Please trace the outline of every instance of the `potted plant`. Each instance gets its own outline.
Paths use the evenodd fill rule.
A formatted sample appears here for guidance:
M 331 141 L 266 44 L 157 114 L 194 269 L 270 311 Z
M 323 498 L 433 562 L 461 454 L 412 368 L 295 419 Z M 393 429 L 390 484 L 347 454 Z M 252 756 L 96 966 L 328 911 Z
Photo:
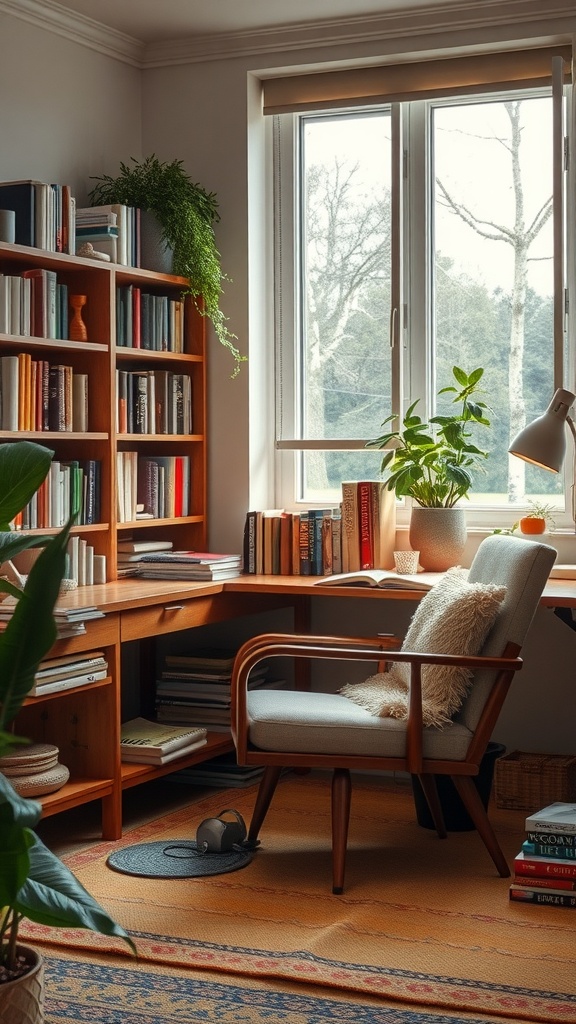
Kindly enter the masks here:
M 153 213 L 161 226 L 163 244 L 173 251 L 173 273 L 188 279 L 188 287 L 185 293 L 192 295 L 199 311 L 211 320 L 218 340 L 231 352 L 236 364 L 233 376 L 238 374 L 240 363 L 245 360 L 234 343 L 236 336 L 227 329 L 225 316 L 220 308 L 223 276 L 221 268 L 221 258 L 216 246 L 213 224 L 219 220 L 218 204 L 214 193 L 208 193 L 200 184 L 192 182 L 180 160 L 161 162 L 154 154 L 140 161 L 132 157 L 130 164 L 121 163 L 118 177 L 106 175 L 93 177 L 97 183 L 89 193 L 91 205 L 122 204 Z
M 410 542 L 413 549 L 420 551 L 420 563 L 427 569 L 438 572 L 456 564 L 463 551 L 466 539 L 464 510 L 456 505 L 461 499 L 468 498 L 473 472 L 479 470 L 488 453 L 477 446 L 472 440 L 471 425 L 489 427 L 490 422 L 486 415 L 487 406 L 477 398 L 484 371 L 481 367 L 468 374 L 456 365 L 452 371 L 456 383 L 442 388 L 437 394 L 453 394 L 453 404 L 460 406 L 452 415 L 433 415 L 426 423 L 416 412 L 418 400 L 412 403 L 404 416 L 401 429 L 388 430 L 380 436 L 367 442 L 367 448 L 386 449 L 381 464 L 381 471 L 389 474 L 385 482 L 388 489 L 394 490 L 398 497 L 411 497 L 417 506 L 412 509 L 410 527 Z M 383 421 L 382 426 L 392 423 L 397 417 L 393 413 Z
M 42 842 L 33 830 L 41 815 L 41 803 L 20 797 L 6 777 L 0 773 L 0 1020 L 16 1024 L 43 1021 L 42 957 L 35 950 L 18 942 L 19 926 L 23 918 L 53 927 L 84 928 L 123 938 L 135 953 L 134 944 L 127 934 L 88 893 L 64 864 Z M 22 592 L 6 579 L 0 579 L 0 591 L 10 593 L 17 601 L 13 614 L 0 636 L 0 756 L 15 745 L 28 742 L 8 731 L 32 685 L 39 664 L 57 639 L 53 612 L 64 571 L 70 522 L 56 535 L 42 537 L 11 532 L 10 524 L 16 514 L 25 506 L 47 474 L 54 453 L 42 446 L 24 441 L 0 444 L 0 562 L 5 563 L 27 547 L 42 547 L 41 552 L 31 569 Z
M 555 511 L 554 505 L 533 501 L 529 501 L 529 510 L 525 515 L 521 517 L 518 523 L 521 532 L 526 535 L 537 535 L 545 532 L 547 527 L 552 531 L 555 527 L 556 523 L 553 514 Z

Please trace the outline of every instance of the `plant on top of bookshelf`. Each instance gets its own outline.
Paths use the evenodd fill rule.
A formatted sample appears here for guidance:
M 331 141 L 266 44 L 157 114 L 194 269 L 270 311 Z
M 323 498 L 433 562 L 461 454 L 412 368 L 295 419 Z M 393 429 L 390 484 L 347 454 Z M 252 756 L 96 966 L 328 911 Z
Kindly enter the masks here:
M 234 343 L 237 336 L 231 333 L 226 326 L 227 319 L 220 308 L 222 281 L 227 279 L 221 268 L 221 257 L 216 245 L 213 224 L 220 219 L 216 194 L 207 192 L 200 184 L 193 182 L 185 170 L 181 160 L 161 161 L 153 154 L 140 161 L 133 157 L 130 164 L 121 162 L 118 176 L 103 175 L 92 177 L 97 183 L 88 195 L 93 206 L 117 203 L 153 212 L 161 225 L 165 244 L 173 249 L 173 272 L 188 279 L 188 292 L 194 298 L 198 311 L 211 320 L 218 340 L 231 352 L 236 364 L 233 377 L 239 372 L 240 363 L 246 360 Z

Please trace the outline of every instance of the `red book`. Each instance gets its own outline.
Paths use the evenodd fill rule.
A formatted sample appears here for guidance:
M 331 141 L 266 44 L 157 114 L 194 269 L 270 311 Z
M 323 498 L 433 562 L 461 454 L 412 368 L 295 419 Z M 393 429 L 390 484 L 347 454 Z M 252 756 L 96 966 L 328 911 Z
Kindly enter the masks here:
M 360 554 L 360 569 L 370 569 L 374 568 L 374 558 L 372 528 L 372 502 L 371 485 L 370 481 L 360 481 L 358 484 L 358 504 L 359 526 Z
M 520 852 L 514 860 L 514 869 L 517 876 L 524 876 L 545 878 L 550 877 L 555 878 L 576 879 L 576 859 L 570 860 L 559 858 L 548 858 L 544 856 L 530 855 Z
M 182 517 L 183 513 L 183 474 L 184 464 L 183 457 L 179 456 L 175 456 L 175 480 L 174 503 L 174 517 Z

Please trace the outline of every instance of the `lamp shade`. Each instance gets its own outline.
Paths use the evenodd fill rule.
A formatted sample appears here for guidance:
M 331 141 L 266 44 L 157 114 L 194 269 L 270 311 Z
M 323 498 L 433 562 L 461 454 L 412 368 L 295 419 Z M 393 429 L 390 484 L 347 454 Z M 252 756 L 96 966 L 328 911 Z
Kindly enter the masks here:
M 562 389 L 558 389 L 545 413 L 530 423 L 518 434 L 509 447 L 510 453 L 526 461 L 545 469 L 558 473 L 564 460 L 566 448 L 566 423 L 569 418 L 569 410 L 576 397 L 572 392 Z

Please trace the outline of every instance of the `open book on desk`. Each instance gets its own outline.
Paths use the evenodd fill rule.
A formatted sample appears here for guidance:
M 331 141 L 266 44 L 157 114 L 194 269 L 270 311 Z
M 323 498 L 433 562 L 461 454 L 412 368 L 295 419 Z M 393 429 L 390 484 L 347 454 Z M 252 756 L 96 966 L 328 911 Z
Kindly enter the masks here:
M 363 570 L 328 576 L 314 581 L 317 586 L 366 586 L 384 589 L 401 589 L 425 592 L 430 590 L 441 577 L 442 573 L 399 574 L 392 570 Z

